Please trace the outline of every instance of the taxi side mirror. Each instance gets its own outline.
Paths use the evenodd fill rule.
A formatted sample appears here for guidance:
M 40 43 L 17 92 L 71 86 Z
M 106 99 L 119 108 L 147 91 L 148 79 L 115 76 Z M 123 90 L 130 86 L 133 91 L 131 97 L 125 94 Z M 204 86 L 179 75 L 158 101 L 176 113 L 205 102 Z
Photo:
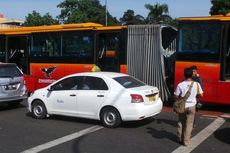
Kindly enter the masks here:
M 54 87 L 52 86 L 50 86 L 46 89 L 49 91 L 53 91 L 54 89 Z

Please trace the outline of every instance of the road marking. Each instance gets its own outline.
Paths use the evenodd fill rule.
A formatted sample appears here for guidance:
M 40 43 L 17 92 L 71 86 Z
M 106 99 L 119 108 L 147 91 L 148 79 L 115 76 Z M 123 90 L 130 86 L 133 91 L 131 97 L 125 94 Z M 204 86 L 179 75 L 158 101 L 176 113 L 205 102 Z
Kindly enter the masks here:
M 221 126 L 224 124 L 225 120 L 222 118 L 218 117 L 218 118 L 211 123 L 211 124 L 201 131 L 195 136 L 191 139 L 191 141 L 190 145 L 186 146 L 181 146 L 172 152 L 173 153 L 189 153 L 193 150 L 206 139 L 212 134 Z
M 32 148 L 24 151 L 20 153 L 36 153 L 50 148 L 61 144 L 66 142 L 77 138 L 90 133 L 94 132 L 103 128 L 102 126 L 93 126 L 91 127 L 78 132 L 68 135 L 52 141 L 46 143 Z

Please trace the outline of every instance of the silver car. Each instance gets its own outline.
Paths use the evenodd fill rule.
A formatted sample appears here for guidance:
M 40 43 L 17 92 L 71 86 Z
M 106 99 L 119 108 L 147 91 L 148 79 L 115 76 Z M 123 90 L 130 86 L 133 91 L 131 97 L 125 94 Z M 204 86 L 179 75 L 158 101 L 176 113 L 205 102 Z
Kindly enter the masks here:
M 27 90 L 23 76 L 22 72 L 20 71 L 16 65 L 17 64 L 9 63 L 0 63 L 0 103 L 4 103 L 6 102 L 11 106 L 17 106 L 22 100 L 27 98 Z

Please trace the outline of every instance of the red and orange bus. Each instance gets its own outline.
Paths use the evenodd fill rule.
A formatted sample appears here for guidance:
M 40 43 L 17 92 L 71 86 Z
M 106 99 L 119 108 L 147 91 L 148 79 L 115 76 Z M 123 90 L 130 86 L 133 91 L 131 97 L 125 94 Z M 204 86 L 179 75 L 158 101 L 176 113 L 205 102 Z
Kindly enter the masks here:
M 177 85 L 183 78 L 183 71 L 185 67 L 189 67 L 195 64 L 198 68 L 198 71 L 202 80 L 203 84 L 204 96 L 202 100 L 203 102 L 213 103 L 230 104 L 230 40 L 230 15 L 223 16 L 219 16 L 199 17 L 186 17 L 178 19 L 179 23 L 178 32 L 178 42 L 176 55 L 175 72 L 175 80 L 174 85 Z
M 164 61 L 166 61 L 170 55 L 174 53 L 176 49 L 176 36 L 177 32 L 173 27 L 164 25 L 145 25 L 123 26 L 104 26 L 94 23 L 81 23 L 77 24 L 56 25 L 48 26 L 23 27 L 12 29 L 4 29 L 0 30 L 0 62 L 16 63 L 19 68 L 23 71 L 29 92 L 45 86 L 60 78 L 69 74 L 88 71 L 90 72 L 94 65 L 99 66 L 102 71 L 111 71 L 124 73 L 128 73 L 151 85 L 158 86 L 163 96 L 167 97 L 168 91 L 165 82 L 170 82 L 167 80 L 174 80 L 170 78 L 171 68 L 171 64 L 167 62 L 164 67 Z

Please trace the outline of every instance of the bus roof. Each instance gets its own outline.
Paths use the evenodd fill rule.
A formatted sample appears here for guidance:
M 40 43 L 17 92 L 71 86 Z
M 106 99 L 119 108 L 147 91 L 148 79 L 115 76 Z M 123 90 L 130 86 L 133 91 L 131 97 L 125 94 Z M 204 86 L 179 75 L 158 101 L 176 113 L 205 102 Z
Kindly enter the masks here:
M 226 14 L 228 15 L 223 16 L 225 15 L 217 15 L 209 16 L 195 17 L 181 17 L 176 20 L 183 21 L 230 21 L 230 14 Z
M 79 30 L 112 30 L 125 28 L 127 26 L 104 26 L 100 24 L 96 23 L 88 22 L 89 23 L 85 23 L 69 24 L 56 25 L 42 26 L 36 26 L 26 27 L 22 27 L 7 29 L 2 29 L 0 30 L 0 34 L 11 35 L 24 34 L 28 34 L 38 32 L 47 32 L 62 31 Z

